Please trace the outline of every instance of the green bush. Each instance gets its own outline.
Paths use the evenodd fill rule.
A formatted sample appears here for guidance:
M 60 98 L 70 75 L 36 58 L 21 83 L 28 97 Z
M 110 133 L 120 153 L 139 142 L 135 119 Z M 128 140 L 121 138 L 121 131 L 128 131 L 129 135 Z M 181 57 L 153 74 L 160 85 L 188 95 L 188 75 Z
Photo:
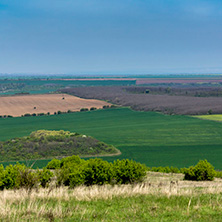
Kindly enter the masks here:
M 59 169 L 61 164 L 61 161 L 57 159 L 53 159 L 47 164 L 46 168 L 49 169 Z
M 25 115 L 24 113 L 24 117 L 30 117 L 32 115 L 30 113 L 26 113 Z
M 216 173 L 213 166 L 206 160 L 200 160 L 195 167 L 192 166 L 185 170 L 185 180 L 203 181 L 212 181 L 216 175 Z
M 147 169 L 145 165 L 138 163 L 132 160 L 124 159 L 125 160 L 120 160 L 114 161 L 113 166 L 114 173 L 114 177 L 116 181 L 117 184 L 126 184 L 130 183 L 141 182 L 144 178 L 146 175 L 146 171 Z
M 86 161 L 82 159 L 77 155 L 73 155 L 73 156 L 66 157 L 62 159 L 61 158 L 61 163 L 60 167 L 62 168 L 66 168 L 75 165 L 73 166 L 79 165 L 84 162 Z
M 62 184 L 66 186 L 74 187 L 78 185 L 84 184 L 84 176 L 83 171 L 86 161 L 82 159 L 77 156 L 74 155 L 72 156 L 61 159 L 61 163 L 60 168 L 62 169 L 57 169 L 56 172 L 57 181 L 57 185 L 62 185 Z
M 31 170 L 33 169 L 28 168 L 23 165 L 24 166 L 18 166 L 17 171 L 18 169 L 18 173 L 19 172 L 16 179 L 16 186 L 14 188 L 20 189 L 18 188 L 24 188 L 29 191 L 30 191 L 34 188 L 38 186 L 39 180 L 39 178 L 35 171 Z M 16 165 L 15 166 L 16 168 Z
M 0 185 L 0 189 L 3 190 L 4 188 L 7 189 L 13 189 L 24 188 L 30 190 L 38 184 L 38 177 L 35 172 L 28 168 L 23 164 L 18 164 L 18 163 L 15 165 L 10 165 L 3 169 L 1 165 L 0 172 L 0 178 L 1 180 Z
M 67 168 L 62 170 L 63 176 L 63 184 L 70 187 L 71 188 L 81 185 L 85 184 L 85 174 L 83 173 L 85 166 L 83 163 L 82 164 L 74 166 L 68 169 Z
M 39 180 L 40 181 L 40 185 L 45 188 L 46 186 L 47 188 L 54 174 L 48 169 L 44 168 L 42 169 L 44 170 L 39 170 L 37 171 Z
M 14 167 L 13 165 L 8 165 L 4 170 L 3 172 L 2 170 L 1 179 L 1 184 L 0 189 L 3 190 L 4 188 L 9 189 L 16 188 L 14 187 L 19 187 L 18 177 L 19 175 L 18 166 L 19 168 L 22 167 L 17 165 L 17 163 Z
M 80 112 L 88 111 L 90 109 L 86 108 L 82 108 L 81 107 Z
M 84 184 L 88 186 L 91 185 L 97 184 L 99 185 L 106 184 L 110 184 L 112 180 L 114 175 L 113 170 L 112 164 L 105 161 L 101 159 L 97 159 L 91 159 L 87 161 L 87 163 L 84 168 L 83 173 L 85 178 L 84 179 Z

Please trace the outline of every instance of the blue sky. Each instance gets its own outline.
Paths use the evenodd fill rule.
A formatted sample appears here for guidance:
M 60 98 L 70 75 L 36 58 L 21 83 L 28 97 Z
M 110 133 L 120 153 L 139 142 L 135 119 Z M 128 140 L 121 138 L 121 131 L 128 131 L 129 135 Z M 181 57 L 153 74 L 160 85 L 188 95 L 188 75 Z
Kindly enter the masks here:
M 110 1 L 102 0 L 0 0 L 0 73 L 9 73 L 58 74 L 62 73 L 71 74 L 144 74 L 167 73 L 222 73 L 222 1 L 216 0 L 114 0 Z

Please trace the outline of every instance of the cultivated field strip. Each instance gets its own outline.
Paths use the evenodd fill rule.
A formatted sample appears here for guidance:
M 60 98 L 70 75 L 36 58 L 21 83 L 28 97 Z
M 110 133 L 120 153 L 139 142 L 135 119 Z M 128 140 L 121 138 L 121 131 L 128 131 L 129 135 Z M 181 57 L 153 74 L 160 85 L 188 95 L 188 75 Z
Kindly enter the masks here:
M 53 114 L 58 111 L 67 112 L 68 110 L 75 111 L 80 111 L 81 108 L 86 108 L 90 109 L 92 107 L 101 108 L 105 105 L 110 105 L 103 101 L 92 99 L 84 99 L 69 95 L 59 94 L 41 94 L 39 95 L 30 95 L 10 96 L 0 97 L 0 115 L 2 116 L 6 115 L 10 115 L 15 117 L 23 115 L 27 113 L 31 114 L 36 113 L 48 113 Z

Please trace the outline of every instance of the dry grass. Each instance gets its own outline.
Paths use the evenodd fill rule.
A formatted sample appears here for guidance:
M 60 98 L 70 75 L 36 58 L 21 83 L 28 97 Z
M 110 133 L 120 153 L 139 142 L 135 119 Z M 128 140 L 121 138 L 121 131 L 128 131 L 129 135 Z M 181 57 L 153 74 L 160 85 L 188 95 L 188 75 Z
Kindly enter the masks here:
M 82 108 L 86 108 L 90 109 L 92 107 L 101 108 L 105 105 L 111 105 L 105 102 L 93 99 L 84 99 L 74 96 L 62 94 L 44 94 L 40 95 L 28 95 L 14 96 L 10 96 L 0 97 L 0 115 L 4 115 L 19 116 L 23 115 L 27 113 L 33 114 L 34 113 L 45 113 L 49 112 L 53 114 L 58 111 L 66 112 L 69 110 L 74 111 L 78 111 Z
M 163 173 L 149 172 L 146 180 L 142 183 L 137 184 L 117 185 L 106 185 L 100 186 L 96 185 L 87 187 L 88 186 L 81 186 L 71 189 L 62 186 L 57 188 L 53 185 L 48 188 L 33 189 L 32 192 L 28 192 L 24 189 L 16 190 L 6 190 L 0 191 L 0 207 L 3 207 L 4 203 L 9 202 L 20 201 L 24 200 L 28 198 L 34 200 L 40 198 L 55 198 L 59 199 L 68 200 L 74 198 L 77 200 L 84 200 L 88 201 L 98 199 L 112 199 L 113 197 L 120 196 L 128 197 L 140 194 L 158 194 L 170 196 L 173 195 L 194 195 L 202 193 L 211 193 L 213 194 L 222 192 L 222 179 L 217 178 L 213 181 L 183 181 L 183 174 L 169 174 Z
M 5 190 L 0 192 L 0 217 L 5 221 L 54 221 L 55 218 L 59 219 L 73 217 L 77 211 L 83 216 L 94 214 L 88 209 L 76 204 L 71 204 L 73 200 L 80 201 L 113 200 L 113 198 L 120 197 L 129 197 L 143 195 L 167 196 L 169 198 L 175 196 L 188 196 L 190 201 L 187 204 L 187 212 L 189 213 L 192 198 L 201 194 L 218 194 L 222 192 L 222 180 L 218 179 L 210 182 L 201 182 L 183 181 L 183 175 L 179 174 L 171 174 L 153 173 L 154 172 L 148 174 L 147 180 L 144 183 L 132 185 L 117 185 L 113 186 L 109 185 L 88 187 L 84 186 L 77 187 L 74 189 L 69 189 L 66 187 L 52 187 L 45 189 L 34 190 L 30 193 L 25 190 Z M 63 206 L 64 201 L 68 204 L 67 208 Z

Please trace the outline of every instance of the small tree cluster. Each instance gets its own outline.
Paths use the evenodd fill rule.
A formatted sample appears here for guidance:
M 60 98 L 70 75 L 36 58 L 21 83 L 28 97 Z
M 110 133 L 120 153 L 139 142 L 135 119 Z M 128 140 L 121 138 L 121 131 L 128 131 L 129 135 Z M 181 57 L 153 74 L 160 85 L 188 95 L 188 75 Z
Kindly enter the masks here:
M 4 168 L 3 165 L 0 165 L 0 188 L 1 190 L 6 189 L 14 189 L 25 188 L 26 190 L 30 190 L 34 188 L 36 188 L 40 186 L 44 187 L 48 186 L 49 182 L 50 182 L 52 177 L 53 177 L 53 173 L 49 170 L 45 168 L 42 170 L 33 170 L 27 167 L 23 164 L 16 163 L 18 164 L 14 165 L 9 165 Z
M 197 164 L 196 166 L 192 166 L 188 168 L 184 171 L 185 177 L 184 179 L 186 180 L 203 181 L 212 181 L 216 175 L 216 173 L 213 166 L 206 160 L 200 160 Z
M 80 112 L 89 111 L 89 109 L 87 108 L 82 108 L 81 107 Z
M 48 163 L 47 168 L 50 169 L 56 169 L 57 181 L 58 185 L 64 185 L 68 186 L 73 187 L 80 185 L 87 185 L 87 186 L 96 184 L 100 185 L 107 184 L 125 184 L 138 182 L 142 181 L 146 174 L 147 169 L 146 166 L 131 160 L 125 159 L 127 160 L 118 160 L 111 163 L 98 158 L 94 159 L 85 160 L 81 159 L 77 156 L 72 156 L 70 157 L 64 158 L 60 161 L 55 159 Z
M 0 115 L 0 118 L 12 118 L 14 116 L 10 115 Z

